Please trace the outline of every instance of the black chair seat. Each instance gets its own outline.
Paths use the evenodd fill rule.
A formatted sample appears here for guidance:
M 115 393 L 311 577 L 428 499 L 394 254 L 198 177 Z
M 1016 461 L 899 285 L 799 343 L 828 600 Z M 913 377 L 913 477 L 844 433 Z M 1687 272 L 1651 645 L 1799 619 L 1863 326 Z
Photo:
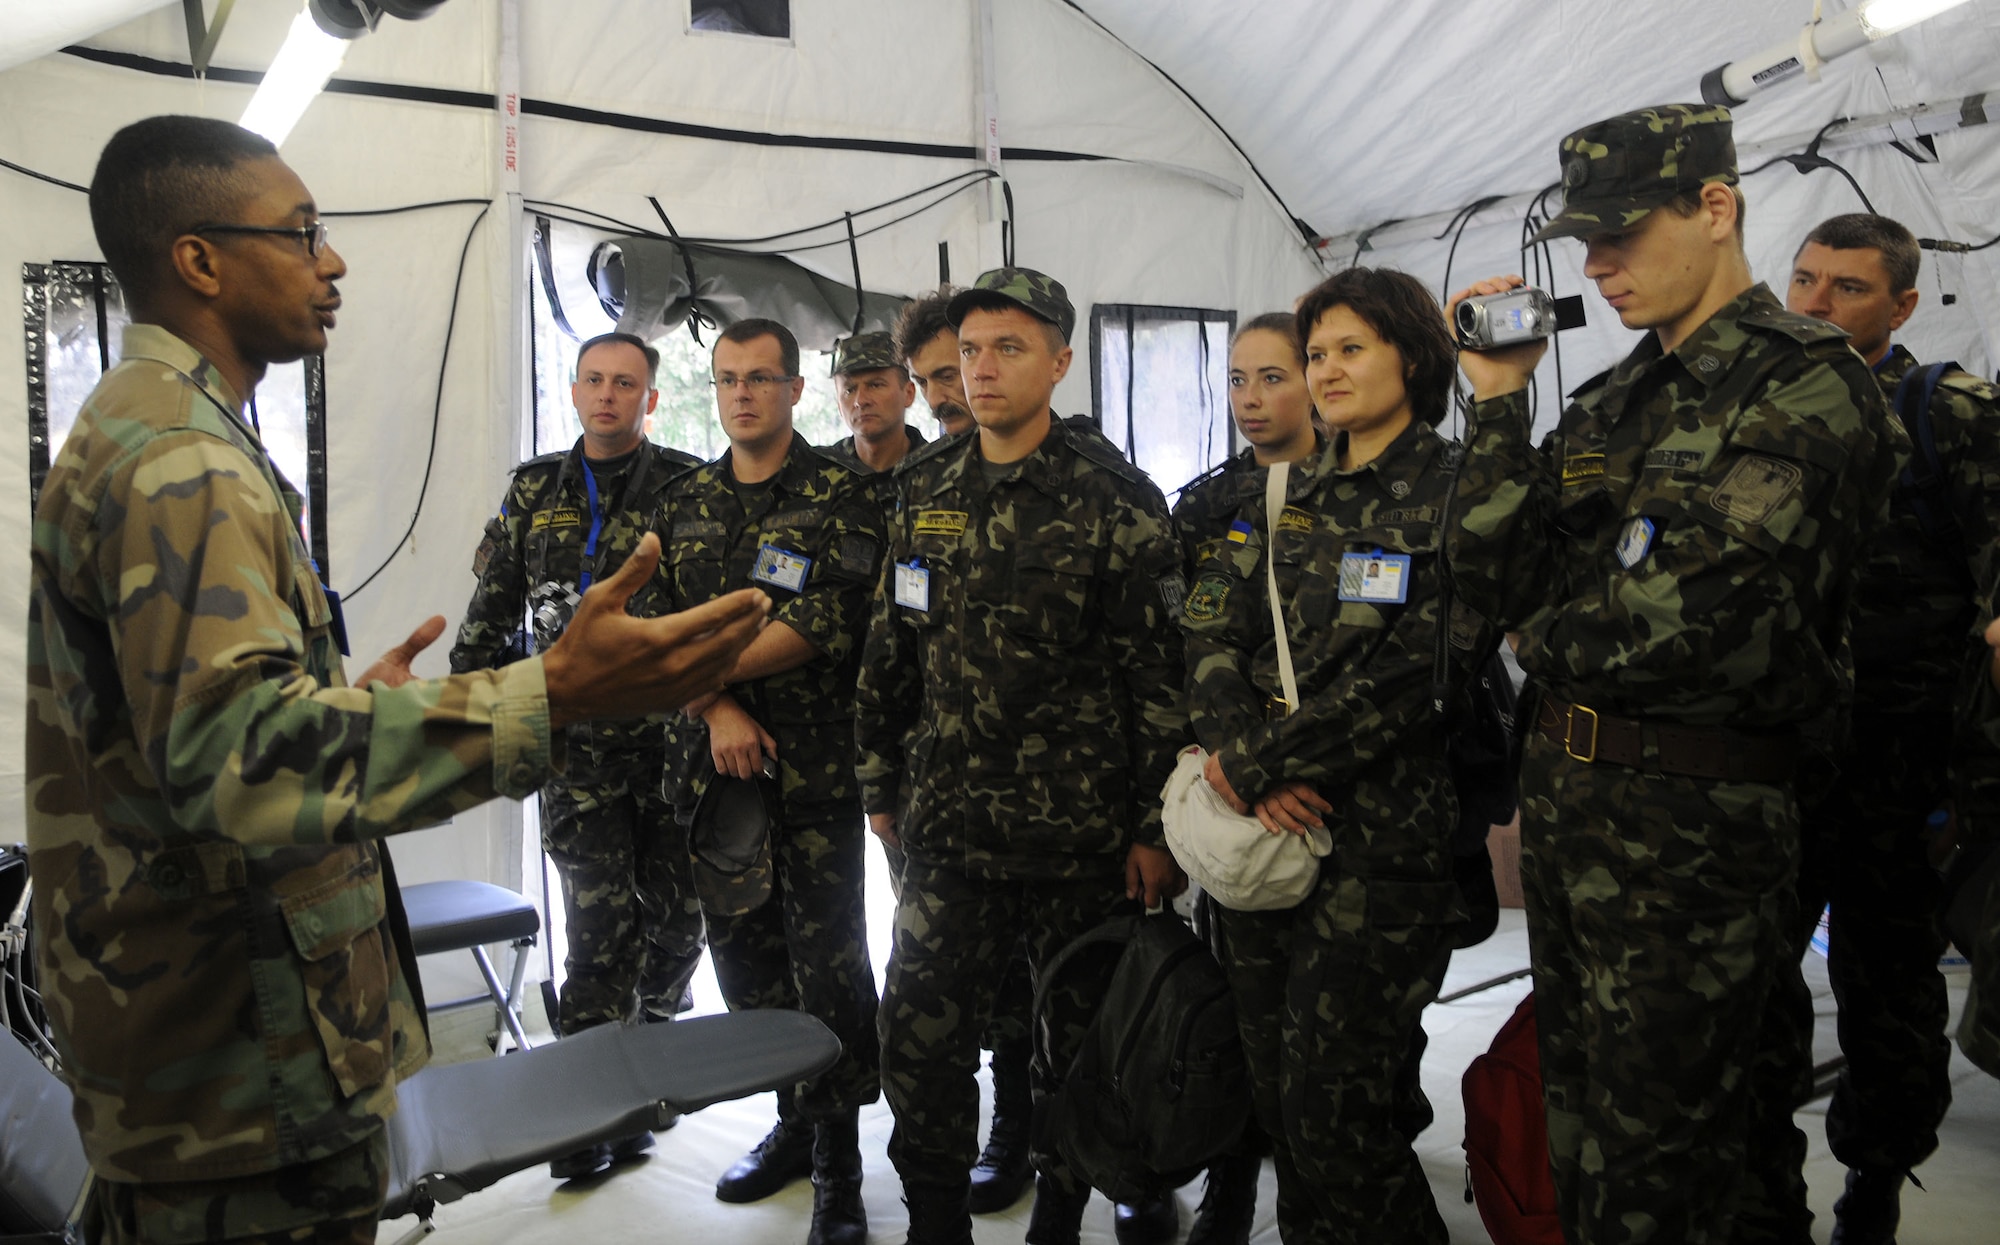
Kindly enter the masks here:
M 401 889 L 414 949 L 419 956 L 532 937 L 539 932 L 539 917 L 534 905 L 518 893 L 493 884 L 468 880 L 448 880 L 416 884 Z

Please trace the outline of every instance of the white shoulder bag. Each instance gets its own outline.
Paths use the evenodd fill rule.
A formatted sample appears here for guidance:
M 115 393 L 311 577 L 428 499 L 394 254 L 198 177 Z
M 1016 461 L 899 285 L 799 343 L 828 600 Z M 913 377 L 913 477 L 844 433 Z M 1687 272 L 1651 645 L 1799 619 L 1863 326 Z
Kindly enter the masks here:
M 1195 745 L 1181 751 L 1176 768 L 1162 792 L 1164 828 L 1169 849 L 1187 875 L 1226 908 L 1241 911 L 1277 910 L 1296 906 L 1312 891 L 1318 876 L 1321 858 L 1331 853 L 1331 835 L 1325 828 L 1309 829 L 1307 836 L 1269 832 L 1255 817 L 1235 813 L 1203 776 L 1208 754 Z M 1288 712 L 1297 708 L 1299 697 L 1275 568 L 1275 538 L 1284 502 L 1290 464 L 1281 462 L 1268 468 L 1265 494 L 1267 594 L 1271 608 L 1280 679 Z

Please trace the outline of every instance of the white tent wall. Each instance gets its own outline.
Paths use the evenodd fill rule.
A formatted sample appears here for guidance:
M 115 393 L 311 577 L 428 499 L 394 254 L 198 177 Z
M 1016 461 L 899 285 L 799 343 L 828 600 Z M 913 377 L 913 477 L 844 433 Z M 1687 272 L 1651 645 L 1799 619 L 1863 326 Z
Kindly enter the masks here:
M 687 32 L 685 5 L 578 0 L 519 4 L 521 93 L 526 97 L 643 118 L 774 134 L 948 145 L 966 157 L 721 141 L 529 115 L 519 130 L 522 193 L 659 228 L 647 196 L 656 196 L 686 236 L 749 237 L 809 225 L 974 169 L 981 119 L 973 0 L 829 0 L 796 4 L 790 43 Z M 466 262 L 433 450 L 430 436 L 453 283 L 476 205 L 331 221 L 350 273 L 327 367 L 330 543 L 334 586 L 349 590 L 386 558 L 389 565 L 348 607 L 358 664 L 433 612 L 456 623 L 471 592 L 470 555 L 523 446 L 510 295 L 526 271 L 498 209 L 478 227 Z M 1065 281 L 1083 317 L 1094 302 L 1164 303 L 1256 312 L 1286 306 L 1320 271 L 1300 235 L 1224 136 L 1153 70 L 1058 0 L 995 0 L 993 48 L 1003 147 L 1073 152 L 1098 159 L 1008 161 L 1019 259 Z M 487 109 L 329 93 L 316 100 L 282 150 L 326 211 L 359 210 L 499 193 L 499 117 Z M 83 184 L 105 139 L 130 120 L 167 111 L 236 118 L 252 93 L 247 85 L 194 81 L 53 53 L 0 72 L 0 157 Z M 392 22 L 351 46 L 339 78 L 489 94 L 497 92 L 501 0 L 456 0 L 422 23 Z M 948 241 L 954 278 L 968 281 L 992 246 L 974 191 L 859 242 L 861 277 L 869 289 L 909 295 L 937 284 L 937 242 Z M 17 326 L 22 263 L 97 258 L 83 196 L 0 170 L 0 322 Z M 519 806 L 500 802 L 396 843 L 403 880 L 472 876 L 523 887 Z M 218 67 L 258 69 L 270 62 L 297 7 L 291 0 L 242 0 L 214 55 Z M 17 481 L 26 477 L 25 358 L 17 330 L 0 345 L 0 458 Z M 177 5 L 83 40 L 90 47 L 185 64 L 185 28 Z M 0 799 L 21 799 L 21 699 L 0 699 Z M 27 541 L 0 547 L 0 618 L 25 619 Z M 1078 329 L 1078 358 L 1056 401 L 1065 413 L 1089 409 L 1088 331 Z M 0 627 L 0 685 L 21 687 L 24 633 L 16 621 Z M 844 281 L 851 277 L 845 239 L 797 258 Z M 2 521 L 27 532 L 25 489 L 0 499 Z M 416 504 L 428 462 L 431 478 L 411 540 L 390 558 Z M 458 992 L 464 973 L 451 956 L 433 987 Z M 420 674 L 442 673 L 448 638 L 417 662 Z

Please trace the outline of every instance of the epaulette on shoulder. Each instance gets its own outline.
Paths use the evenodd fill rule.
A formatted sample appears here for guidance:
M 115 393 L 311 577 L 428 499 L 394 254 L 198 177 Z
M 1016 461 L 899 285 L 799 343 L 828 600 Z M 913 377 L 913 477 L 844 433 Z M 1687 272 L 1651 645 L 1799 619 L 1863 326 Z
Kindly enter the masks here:
M 543 454 L 517 464 L 509 474 L 518 476 L 531 469 L 552 466 L 559 466 L 568 456 L 571 450 L 565 449 Z
M 1616 368 L 1607 368 L 1584 381 L 1571 390 L 1569 398 L 1573 400 L 1580 399 L 1588 393 L 1603 387 L 1609 380 Z
M 1151 485 L 1152 479 L 1129 460 L 1095 423 L 1085 416 L 1072 416 L 1063 421 L 1069 434 L 1069 441 L 1080 456 L 1109 470 L 1129 482 Z
M 939 457 L 964 444 L 974 433 L 969 430 L 962 433 L 950 435 L 941 435 L 920 445 L 904 456 L 891 470 L 892 476 L 900 478 L 915 468 Z
M 1845 332 L 1827 321 L 1794 313 L 1781 307 L 1760 307 L 1753 308 L 1741 317 L 1742 323 L 1780 333 L 1804 344 L 1828 341 L 1844 341 L 1847 336 Z
M 1992 403 L 2000 400 L 2000 386 L 1976 375 L 1955 369 L 1942 377 L 1939 383 L 1940 388 L 1949 389 L 1965 394 L 1983 402 Z
M 671 474 L 677 474 L 684 470 L 699 466 L 704 461 L 685 451 L 672 447 L 652 443 L 662 463 Z

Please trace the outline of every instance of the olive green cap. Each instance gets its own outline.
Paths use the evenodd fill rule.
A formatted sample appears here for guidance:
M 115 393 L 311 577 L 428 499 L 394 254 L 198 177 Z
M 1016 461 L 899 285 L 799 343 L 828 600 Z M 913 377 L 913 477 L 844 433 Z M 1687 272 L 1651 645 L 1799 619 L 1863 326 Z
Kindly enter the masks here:
M 956 331 L 970 309 L 988 303 L 994 295 L 1016 304 L 1031 314 L 1058 327 L 1065 341 L 1070 340 L 1076 321 L 1075 311 L 1062 284 L 1050 277 L 1034 270 L 1016 267 L 1003 267 L 982 273 L 971 287 L 956 294 L 947 306 L 946 319 Z
M 838 376 L 854 372 L 904 367 L 902 361 L 897 358 L 891 335 L 884 330 L 853 335 L 836 341 L 832 353 L 831 375 Z
M 1730 111 L 1721 105 L 1673 104 L 1639 110 L 1600 121 L 1569 134 L 1560 144 L 1564 209 L 1533 237 L 1534 242 L 1626 229 L 1678 196 L 1714 181 L 1732 185 L 1739 182 Z

